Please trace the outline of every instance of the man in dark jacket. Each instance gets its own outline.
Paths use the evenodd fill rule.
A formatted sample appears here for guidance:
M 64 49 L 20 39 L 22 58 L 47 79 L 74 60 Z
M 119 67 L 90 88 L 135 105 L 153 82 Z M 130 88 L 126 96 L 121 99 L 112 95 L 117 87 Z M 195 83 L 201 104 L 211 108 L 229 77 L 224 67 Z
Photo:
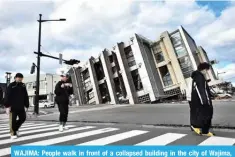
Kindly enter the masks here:
M 211 122 L 213 115 L 213 109 L 210 90 L 208 85 L 208 81 L 207 81 L 205 76 L 208 69 L 209 71 L 210 67 L 211 66 L 207 63 L 202 63 L 198 66 L 198 70 L 194 71 L 191 76 L 192 80 L 192 84 L 191 101 L 190 107 L 191 109 L 191 126 L 192 128 L 196 133 L 208 136 L 213 136 L 213 134 L 209 130 L 211 126 Z
M 19 132 L 18 131 L 21 125 L 25 122 L 26 118 L 26 113 L 25 108 L 28 109 L 29 107 L 29 100 L 27 91 L 26 87 L 24 83 L 22 83 L 23 77 L 24 76 L 20 73 L 17 73 L 15 76 L 15 81 L 9 84 L 9 85 L 7 88 L 6 96 L 5 97 L 5 101 L 4 106 L 5 104 L 7 114 L 9 114 L 10 120 L 9 119 L 10 124 L 10 128 L 11 138 L 14 139 L 18 137 L 19 136 Z M 17 119 L 18 116 L 18 121 Z
M 69 98 L 70 95 L 74 93 L 73 92 L 72 84 L 68 82 L 68 79 L 69 77 L 70 76 L 62 74 L 64 75 L 61 75 L 61 81 L 58 82 L 55 88 L 55 93 L 56 95 L 55 100 L 58 105 L 59 110 L 60 114 L 59 119 L 60 122 L 59 131 L 67 130 L 68 129 L 65 125 L 67 121 L 68 114 Z

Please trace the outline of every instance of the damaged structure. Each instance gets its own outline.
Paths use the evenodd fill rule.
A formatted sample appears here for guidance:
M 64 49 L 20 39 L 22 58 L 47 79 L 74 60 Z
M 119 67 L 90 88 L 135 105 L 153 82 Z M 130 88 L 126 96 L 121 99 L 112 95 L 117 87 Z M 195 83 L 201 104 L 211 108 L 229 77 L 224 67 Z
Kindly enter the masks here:
M 90 104 L 121 104 L 126 103 L 130 104 L 145 103 L 153 103 L 163 99 L 178 98 L 186 93 L 190 78 L 192 72 L 197 69 L 197 65 L 202 62 L 210 62 L 205 51 L 201 46 L 197 46 L 194 40 L 181 25 L 177 30 L 171 33 L 167 32 L 163 32 L 158 40 L 152 41 L 140 35 L 136 34 L 127 42 L 120 42 L 114 45 L 112 49 L 104 49 L 97 58 L 91 57 L 85 64 L 74 67 L 69 70 L 72 80 L 74 89 L 74 93 L 77 101 L 77 105 Z M 207 79 L 210 79 L 212 84 L 217 81 L 213 68 L 208 71 Z

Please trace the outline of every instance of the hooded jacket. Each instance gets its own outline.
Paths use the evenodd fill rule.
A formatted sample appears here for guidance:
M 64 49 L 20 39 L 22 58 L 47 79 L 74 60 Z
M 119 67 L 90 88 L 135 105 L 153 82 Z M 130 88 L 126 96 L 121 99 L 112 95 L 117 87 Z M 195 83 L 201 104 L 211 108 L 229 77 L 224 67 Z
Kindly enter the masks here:
M 8 87 L 7 86 L 7 90 L 5 98 L 4 106 L 8 108 L 9 107 L 11 107 L 11 111 L 15 111 L 24 110 L 24 109 L 29 107 L 29 99 L 26 87 L 24 83 L 18 82 L 15 81 L 15 82 L 10 83 Z

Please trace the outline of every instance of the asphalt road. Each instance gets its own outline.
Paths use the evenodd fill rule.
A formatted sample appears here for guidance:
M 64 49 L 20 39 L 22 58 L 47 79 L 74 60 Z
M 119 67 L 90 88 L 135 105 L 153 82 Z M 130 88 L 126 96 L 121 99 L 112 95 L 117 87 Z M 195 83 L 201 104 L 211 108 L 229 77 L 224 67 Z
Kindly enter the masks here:
M 77 145 L 233 145 L 234 147 L 235 141 L 235 132 L 218 130 L 214 130 L 217 136 L 215 137 L 209 137 L 196 135 L 187 128 L 177 128 L 161 127 L 149 128 L 137 126 L 123 125 L 103 125 L 91 124 L 73 123 L 69 123 L 70 129 L 63 132 L 58 132 L 58 124 L 45 122 L 38 122 L 27 121 L 20 129 L 21 136 L 17 139 L 13 140 L 9 139 L 8 127 L 5 126 L 9 125 L 5 122 L 0 122 L 0 156 L 10 156 L 10 149 L 11 145 Z
M 108 123 L 128 124 L 151 125 L 162 125 L 187 126 L 189 123 L 189 108 L 187 103 L 175 103 L 173 104 L 147 104 L 133 105 L 121 107 L 102 110 L 97 110 L 86 112 L 76 112 L 74 107 L 73 112 L 69 114 L 69 121 L 87 122 Z M 235 129 L 235 102 L 214 102 L 214 109 L 213 126 L 218 127 L 229 127 Z M 48 115 L 42 117 L 34 118 L 33 120 L 58 121 L 58 115 Z M 79 111 L 79 109 L 76 110 Z

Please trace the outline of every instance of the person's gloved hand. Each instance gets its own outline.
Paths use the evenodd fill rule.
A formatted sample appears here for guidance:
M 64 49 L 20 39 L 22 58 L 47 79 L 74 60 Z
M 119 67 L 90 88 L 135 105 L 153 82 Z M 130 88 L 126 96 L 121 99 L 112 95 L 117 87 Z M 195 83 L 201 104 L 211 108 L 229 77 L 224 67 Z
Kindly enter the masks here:
M 63 84 L 62 83 L 61 88 L 64 88 L 66 86 Z
M 9 115 L 10 113 L 11 108 L 9 107 L 7 108 L 6 109 L 6 114 Z

